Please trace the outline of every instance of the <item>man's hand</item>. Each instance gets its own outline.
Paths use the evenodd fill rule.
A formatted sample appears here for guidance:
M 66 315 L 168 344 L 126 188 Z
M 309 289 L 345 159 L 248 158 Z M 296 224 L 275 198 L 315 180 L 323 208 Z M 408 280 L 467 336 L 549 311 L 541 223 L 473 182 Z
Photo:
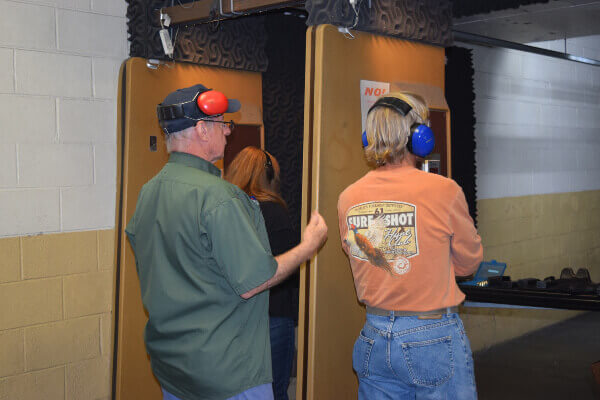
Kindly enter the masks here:
M 278 265 L 274 276 L 270 279 L 259 286 L 241 295 L 242 298 L 247 299 L 269 288 L 278 284 L 292 273 L 297 270 L 300 264 L 310 259 L 324 243 L 327 237 L 327 226 L 323 218 L 317 211 L 313 211 L 309 222 L 304 231 L 304 237 L 301 243 L 287 252 L 275 257 Z
M 321 216 L 316 210 L 312 212 L 310 220 L 308 224 L 305 229 L 304 234 L 303 242 L 306 242 L 307 247 L 310 249 L 310 253 L 316 252 L 325 242 L 327 238 L 327 232 L 328 228 L 322 216 Z

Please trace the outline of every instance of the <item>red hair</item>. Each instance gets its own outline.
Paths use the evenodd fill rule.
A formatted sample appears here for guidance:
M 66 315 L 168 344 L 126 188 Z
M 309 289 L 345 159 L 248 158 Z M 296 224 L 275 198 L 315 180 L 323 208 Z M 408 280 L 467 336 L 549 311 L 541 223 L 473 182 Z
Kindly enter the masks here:
M 286 208 L 286 203 L 278 192 L 280 180 L 280 168 L 278 163 L 273 155 L 256 147 L 248 146 L 239 152 L 227 168 L 225 179 L 231 183 L 237 186 L 250 196 L 254 196 L 259 201 L 268 201 L 277 202 Z M 267 153 L 270 158 L 273 170 L 273 179 L 269 182 L 267 176 Z

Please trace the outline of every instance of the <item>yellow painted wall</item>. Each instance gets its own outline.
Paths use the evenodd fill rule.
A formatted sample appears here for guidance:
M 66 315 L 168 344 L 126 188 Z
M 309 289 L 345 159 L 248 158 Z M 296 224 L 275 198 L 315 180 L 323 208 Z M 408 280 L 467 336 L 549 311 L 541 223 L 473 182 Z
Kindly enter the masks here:
M 114 230 L 104 230 L 17 237 L 0 239 L 0 400 L 60 400 L 109 399 L 111 391 L 112 336 L 112 315 L 114 294 Z
M 558 278 L 563 267 L 580 268 L 589 268 L 593 281 L 600 281 L 600 190 L 482 200 L 478 200 L 478 228 L 484 244 L 484 256 L 487 260 L 494 258 L 508 263 L 506 274 L 516 279 L 532 277 L 542 279 L 553 274 Z
M 478 227 L 484 246 L 484 260 L 494 259 L 508 263 L 506 273 L 514 280 L 525 278 L 543 279 L 549 276 L 559 278 L 562 268 L 571 267 L 576 272 L 578 268 L 588 268 L 593 282 L 600 282 L 600 190 L 480 200 L 477 204 L 478 214 Z M 502 342 L 579 315 L 579 311 L 563 310 L 461 307 L 461 314 L 474 351 L 481 350 Z

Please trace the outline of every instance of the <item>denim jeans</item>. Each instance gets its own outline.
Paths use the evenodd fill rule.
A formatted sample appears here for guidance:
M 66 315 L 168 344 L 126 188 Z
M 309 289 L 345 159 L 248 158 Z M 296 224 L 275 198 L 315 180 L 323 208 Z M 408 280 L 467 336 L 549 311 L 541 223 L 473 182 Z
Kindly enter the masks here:
M 272 385 L 269 383 L 256 386 L 234 396 L 227 399 L 228 400 L 273 400 L 273 396 Z M 169 392 L 167 392 L 164 388 L 162 389 L 163 395 L 163 400 L 181 400 Z
M 274 400 L 288 400 L 287 392 L 289 384 L 294 354 L 295 344 L 294 337 L 295 333 L 294 331 L 295 325 L 292 318 L 271 316 L 269 320 L 272 364 Z
M 366 322 L 354 346 L 353 355 L 353 367 L 359 377 L 359 400 L 425 399 L 432 400 L 442 399 L 449 400 L 471 400 L 477 398 L 471 349 L 461 320 L 456 313 L 444 314 L 441 319 L 420 319 L 416 316 L 404 317 L 367 315 Z

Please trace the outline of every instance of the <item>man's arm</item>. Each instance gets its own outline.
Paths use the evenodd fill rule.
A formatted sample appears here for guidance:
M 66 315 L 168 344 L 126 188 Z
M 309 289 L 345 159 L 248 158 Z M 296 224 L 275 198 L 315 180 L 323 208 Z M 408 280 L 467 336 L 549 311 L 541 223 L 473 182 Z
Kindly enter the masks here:
M 327 237 L 327 227 L 323 218 L 318 212 L 313 211 L 309 224 L 305 227 L 304 236 L 302 242 L 290 250 L 276 257 L 277 265 L 277 269 L 274 275 L 268 280 L 259 286 L 241 295 L 242 298 L 247 299 L 280 283 L 290 275 L 297 270 L 300 264 L 311 258 L 314 253 L 318 250 L 325 241 Z

